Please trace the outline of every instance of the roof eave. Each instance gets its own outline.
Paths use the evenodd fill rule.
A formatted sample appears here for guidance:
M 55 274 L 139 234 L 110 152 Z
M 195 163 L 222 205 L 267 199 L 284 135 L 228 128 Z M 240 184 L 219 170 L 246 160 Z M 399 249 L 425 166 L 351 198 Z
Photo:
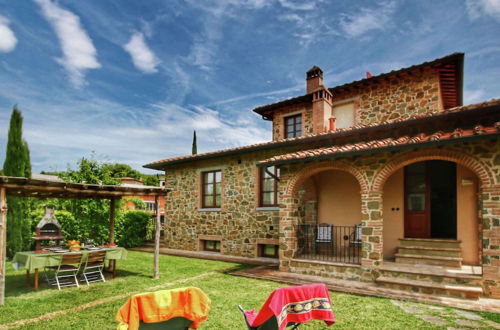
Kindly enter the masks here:
M 444 111 L 435 115 L 388 123 L 379 125 L 362 127 L 362 128 L 355 129 L 311 136 L 298 139 L 286 140 L 274 143 L 270 143 L 241 149 L 222 151 L 218 153 L 212 152 L 205 155 L 201 154 L 196 157 L 185 158 L 168 161 L 151 163 L 142 166 L 145 168 L 159 170 L 163 170 L 167 166 L 207 159 L 241 154 L 256 151 L 273 149 L 281 147 L 292 146 L 298 144 L 308 143 L 343 137 L 351 135 L 369 133 L 367 132 L 410 126 L 423 123 L 430 121 L 434 122 L 438 119 L 446 118 L 451 120 L 452 119 L 470 114 L 479 115 L 483 115 L 500 111 L 500 104 L 495 104 L 491 105 L 486 105 L 481 107 L 451 112 Z
M 398 146 L 391 146 L 387 147 L 364 150 L 355 151 L 343 153 L 338 153 L 327 155 L 314 156 L 292 159 L 265 162 L 257 163 L 257 167 L 261 167 L 276 166 L 288 164 L 306 162 L 328 160 L 339 158 L 344 158 L 363 155 L 372 154 L 383 152 L 398 151 L 409 149 L 417 149 L 426 147 L 439 146 L 460 142 L 475 140 L 483 138 L 490 138 L 499 139 L 500 134 L 487 134 L 483 135 L 479 135 L 440 141 L 433 141 L 411 144 L 406 144 Z
M 362 79 L 337 86 L 328 89 L 333 93 L 337 91 L 352 87 L 357 85 L 400 74 L 420 68 L 432 66 L 441 63 L 457 60 L 459 61 L 459 84 L 458 88 L 459 92 L 457 96 L 459 102 L 458 105 L 463 105 L 462 101 L 463 95 L 461 87 L 463 83 L 463 74 L 464 52 L 457 52 L 431 61 L 425 62 L 397 70 L 392 71 L 367 78 Z M 279 102 L 258 107 L 252 110 L 262 116 L 266 115 L 268 118 L 272 118 L 272 114 L 267 114 L 275 110 L 289 105 L 289 103 L 301 98 L 305 98 L 313 94 L 306 94 L 304 95 L 285 100 Z

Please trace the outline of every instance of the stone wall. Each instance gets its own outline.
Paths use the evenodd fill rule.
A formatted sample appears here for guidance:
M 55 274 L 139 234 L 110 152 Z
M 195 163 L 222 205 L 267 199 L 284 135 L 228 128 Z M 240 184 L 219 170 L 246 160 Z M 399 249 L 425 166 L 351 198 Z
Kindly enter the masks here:
M 294 273 L 305 274 L 303 275 L 319 276 L 327 278 L 335 278 L 345 280 L 350 280 L 368 282 L 373 281 L 373 276 L 369 270 L 356 265 L 338 265 L 327 262 L 298 259 L 295 259 L 290 262 L 289 270 Z
M 376 123 L 381 124 L 388 120 L 402 119 L 406 119 L 414 115 L 423 115 L 438 110 L 442 110 L 442 103 L 439 82 L 439 74 L 436 70 L 430 69 L 422 71 L 391 78 L 387 80 L 381 80 L 350 92 L 335 93 L 333 97 L 334 102 L 351 98 L 356 99 L 357 106 L 356 113 L 356 124 L 361 124 L 363 125 Z
M 169 168 L 166 172 L 166 186 L 172 190 L 166 201 L 166 222 L 164 234 L 164 245 L 169 248 L 197 251 L 201 249 L 199 240 L 212 238 L 221 240 L 221 253 L 234 256 L 257 257 L 257 244 L 274 242 L 278 245 L 279 221 L 278 210 L 261 210 L 257 209 L 258 191 L 258 170 L 256 166 L 257 161 L 269 157 L 269 152 L 244 154 L 239 157 L 222 157 L 213 161 L 202 161 L 181 166 Z M 222 196 L 221 209 L 216 211 L 209 211 L 201 209 L 200 197 L 201 193 L 201 171 L 214 169 L 222 169 Z
M 355 124 L 362 125 L 377 123 L 381 124 L 388 120 L 406 119 L 414 115 L 422 115 L 443 109 L 439 81 L 439 73 L 432 68 L 410 74 L 406 74 L 385 80 L 380 80 L 346 92 L 337 93 L 333 94 L 333 103 L 345 100 L 352 100 L 355 104 Z M 298 112 L 303 111 L 303 134 L 313 134 L 313 116 L 311 103 L 286 107 L 274 111 L 273 128 L 273 140 L 278 140 L 284 138 L 284 116 Z M 329 127 L 327 122 L 324 127 Z
M 293 225 L 301 223 L 302 219 L 298 217 L 301 206 L 298 198 L 302 183 L 321 169 L 333 169 L 347 171 L 346 175 L 354 175 L 361 184 L 362 241 L 362 268 L 367 269 L 379 266 L 383 263 L 383 186 L 388 177 L 398 169 L 414 162 L 436 159 L 453 161 L 472 170 L 479 177 L 481 194 L 479 199 L 478 234 L 482 239 L 482 250 L 484 289 L 487 295 L 500 298 L 500 151 L 500 141 L 484 139 L 466 143 L 456 144 L 441 148 L 424 148 L 416 150 L 380 153 L 369 156 L 318 162 L 306 165 L 300 163 L 281 166 L 282 178 L 280 188 L 280 197 L 283 202 L 280 213 L 280 245 L 281 251 L 280 270 L 308 274 L 308 269 L 296 266 L 292 267 L 296 241 Z

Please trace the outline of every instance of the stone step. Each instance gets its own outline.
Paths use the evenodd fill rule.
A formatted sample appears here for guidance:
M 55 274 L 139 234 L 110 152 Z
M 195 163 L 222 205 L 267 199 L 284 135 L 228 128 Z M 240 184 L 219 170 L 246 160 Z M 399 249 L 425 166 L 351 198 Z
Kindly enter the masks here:
M 460 248 L 461 240 L 441 239 L 434 239 L 412 238 L 403 238 L 399 239 L 400 243 L 400 246 L 422 246 L 426 247 L 447 248 Z
M 412 280 L 405 278 L 397 278 L 381 276 L 375 280 L 376 283 L 389 288 L 424 293 L 452 297 L 457 297 L 469 299 L 479 299 L 483 292 L 482 287 L 476 286 L 456 285 L 444 283 L 438 283 L 420 280 Z
M 413 255 L 434 256 L 452 257 L 461 258 L 461 248 L 448 248 L 420 246 L 398 246 L 398 254 L 409 254 Z
M 419 280 L 438 283 L 457 285 L 482 286 L 482 277 L 480 274 L 474 275 L 469 273 L 465 273 L 462 269 L 439 267 L 430 265 L 419 265 L 399 264 L 395 263 L 387 264 L 384 263 L 379 269 L 380 276 L 403 279 L 414 280 Z
M 446 267 L 453 267 L 460 268 L 461 266 L 462 258 L 458 257 L 431 256 L 416 255 L 408 254 L 395 254 L 397 264 L 398 263 L 418 264 L 429 265 L 434 265 Z
M 485 311 L 497 314 L 500 309 L 500 300 L 481 297 L 477 300 L 467 299 L 463 299 L 456 297 L 448 297 L 423 293 L 419 292 L 420 288 L 412 289 L 407 287 L 402 290 L 390 288 L 381 283 L 364 282 L 326 278 L 315 276 L 280 271 L 276 268 L 272 269 L 268 267 L 253 267 L 251 268 L 245 268 L 232 273 L 232 275 L 241 276 L 263 280 L 269 280 L 292 285 L 297 285 L 317 283 L 325 283 L 330 291 L 341 292 L 352 294 L 385 297 L 393 299 L 410 300 L 424 303 L 428 303 L 469 310 Z M 383 267 L 398 269 L 403 267 L 414 268 L 418 268 L 410 265 L 398 265 L 394 263 L 390 266 L 384 263 Z M 421 288 L 423 290 L 430 290 L 427 288 Z

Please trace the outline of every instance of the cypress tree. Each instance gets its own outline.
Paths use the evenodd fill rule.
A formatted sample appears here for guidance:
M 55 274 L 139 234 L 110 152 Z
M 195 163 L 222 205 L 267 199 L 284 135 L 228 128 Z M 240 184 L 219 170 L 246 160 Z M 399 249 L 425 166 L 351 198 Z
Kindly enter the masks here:
M 195 129 L 193 134 L 192 151 L 192 155 L 198 154 L 197 153 L 197 143 L 196 136 L 196 132 Z
M 31 168 L 29 150 L 27 142 L 22 137 L 22 128 L 23 118 L 20 112 L 15 105 L 11 116 L 5 160 L 3 168 L 4 176 L 31 177 Z M 26 217 L 28 202 L 22 198 L 18 197 L 7 197 L 7 204 L 9 209 L 7 217 L 7 253 L 10 258 L 16 252 L 28 248 L 31 243 L 31 229 Z
M 30 250 L 33 242 L 32 237 L 33 235 L 31 223 L 28 216 L 29 212 L 32 208 L 34 200 L 33 198 L 20 198 L 22 206 L 22 220 L 21 218 L 22 224 L 22 251 Z M 23 146 L 24 158 L 25 162 L 24 173 L 23 177 L 31 178 L 32 171 L 31 166 L 31 160 L 30 153 L 27 141 L 23 140 Z

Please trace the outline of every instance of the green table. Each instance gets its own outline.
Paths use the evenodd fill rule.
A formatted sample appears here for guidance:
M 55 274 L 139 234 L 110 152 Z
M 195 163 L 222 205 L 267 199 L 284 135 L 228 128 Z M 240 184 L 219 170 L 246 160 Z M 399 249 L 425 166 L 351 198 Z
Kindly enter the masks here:
M 24 268 L 26 269 L 27 278 L 28 284 L 30 281 L 30 272 L 35 272 L 35 291 L 38 291 L 38 277 L 39 269 L 50 266 L 58 266 L 63 254 L 61 253 L 37 253 L 33 251 L 27 251 L 25 252 L 19 252 L 15 254 L 12 263 L 13 267 L 17 270 Z M 120 247 L 113 247 L 111 248 L 105 248 L 106 252 L 106 260 L 110 261 L 110 267 L 112 264 L 113 279 L 115 276 L 115 270 L 116 266 L 115 261 L 119 259 L 126 259 L 127 253 L 127 249 Z M 87 250 L 82 250 L 77 252 L 66 252 L 69 253 L 82 253 L 83 255 L 82 262 L 84 262 L 91 251 Z

